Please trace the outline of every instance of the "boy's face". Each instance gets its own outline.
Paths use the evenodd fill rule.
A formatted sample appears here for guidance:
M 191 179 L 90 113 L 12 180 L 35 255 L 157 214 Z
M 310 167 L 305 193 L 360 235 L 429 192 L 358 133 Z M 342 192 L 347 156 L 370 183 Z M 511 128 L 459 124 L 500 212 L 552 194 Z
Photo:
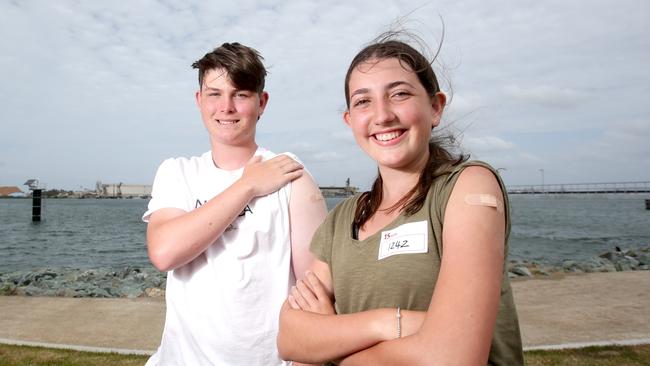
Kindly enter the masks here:
M 239 90 L 232 84 L 226 71 L 222 69 L 212 69 L 204 75 L 202 88 L 196 93 L 196 99 L 203 122 L 209 133 L 212 144 L 247 147 L 255 144 L 255 134 L 257 121 L 262 114 L 268 101 L 268 94 L 245 90 Z

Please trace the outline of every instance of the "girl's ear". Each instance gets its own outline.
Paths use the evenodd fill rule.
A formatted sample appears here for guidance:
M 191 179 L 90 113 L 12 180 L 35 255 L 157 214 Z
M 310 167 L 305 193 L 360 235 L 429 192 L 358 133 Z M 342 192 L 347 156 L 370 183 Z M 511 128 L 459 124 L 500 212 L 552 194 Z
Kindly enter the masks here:
M 350 114 L 349 110 L 346 110 L 343 115 L 343 119 L 345 123 L 348 127 L 351 127 L 351 121 Z
M 441 92 L 437 92 L 434 96 L 431 97 L 431 101 L 432 105 L 433 108 L 436 113 L 441 113 L 444 108 L 446 105 L 447 98 L 445 93 Z
M 432 121 L 432 129 L 439 125 L 441 119 L 442 113 L 445 107 L 447 98 L 443 92 L 438 92 L 433 96 L 431 98 L 431 103 L 432 109 L 434 113 Z

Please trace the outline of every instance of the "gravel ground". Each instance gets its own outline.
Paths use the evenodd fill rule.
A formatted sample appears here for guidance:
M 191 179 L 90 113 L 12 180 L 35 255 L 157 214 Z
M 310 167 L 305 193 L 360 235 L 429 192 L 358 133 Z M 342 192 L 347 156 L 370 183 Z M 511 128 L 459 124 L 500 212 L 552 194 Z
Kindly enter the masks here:
M 650 343 L 650 270 L 622 272 L 576 274 L 556 273 L 546 277 L 522 280 L 513 280 L 513 288 L 525 347 L 532 348 L 572 344 L 637 343 Z M 71 348 L 88 347 L 152 351 L 158 346 L 164 323 L 165 304 L 162 298 L 109 298 L 103 299 L 87 298 L 10 296 L 0 296 L 0 343 L 44 343 L 50 346 L 56 344 Z

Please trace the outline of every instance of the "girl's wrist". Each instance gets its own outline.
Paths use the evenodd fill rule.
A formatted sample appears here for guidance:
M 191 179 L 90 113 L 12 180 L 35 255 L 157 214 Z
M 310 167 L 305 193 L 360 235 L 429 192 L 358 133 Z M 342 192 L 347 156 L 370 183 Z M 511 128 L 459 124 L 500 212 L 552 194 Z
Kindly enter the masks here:
M 373 325 L 373 330 L 376 336 L 377 342 L 392 340 L 396 338 L 396 308 L 383 308 L 374 310 L 376 314 L 375 315 Z

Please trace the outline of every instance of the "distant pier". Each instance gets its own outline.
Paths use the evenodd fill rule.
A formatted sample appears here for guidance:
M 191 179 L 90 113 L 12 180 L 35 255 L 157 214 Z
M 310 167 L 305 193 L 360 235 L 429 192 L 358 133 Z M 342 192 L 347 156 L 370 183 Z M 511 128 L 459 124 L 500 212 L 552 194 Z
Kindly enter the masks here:
M 151 185 L 126 184 L 120 183 L 115 184 L 111 183 L 107 184 L 99 181 L 98 180 L 95 191 L 90 191 L 82 192 L 82 198 L 150 198 L 152 189 Z M 351 186 L 348 178 L 345 186 L 327 186 L 319 187 L 324 197 L 348 197 L 355 194 L 359 191 L 358 187 Z
M 350 185 L 350 179 L 348 178 L 345 186 L 325 186 L 319 187 L 324 197 L 348 197 L 357 193 L 358 192 L 358 188 Z
M 552 194 L 556 195 L 561 194 L 621 194 L 644 193 L 650 193 L 650 182 L 615 182 L 610 183 L 584 183 L 562 184 L 525 185 L 511 185 L 506 187 L 508 194 Z

